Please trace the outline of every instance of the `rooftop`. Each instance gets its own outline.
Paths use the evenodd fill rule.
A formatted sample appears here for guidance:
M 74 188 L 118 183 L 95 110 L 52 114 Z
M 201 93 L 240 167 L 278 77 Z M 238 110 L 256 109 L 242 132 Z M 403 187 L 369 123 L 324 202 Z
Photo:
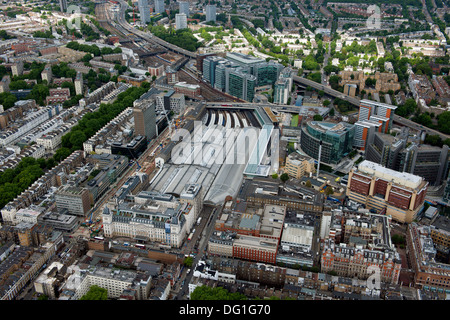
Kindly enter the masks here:
M 415 189 L 420 187 L 424 181 L 422 177 L 408 173 L 404 172 L 399 172 L 382 166 L 376 163 L 367 160 L 363 160 L 358 166 L 358 170 L 364 173 L 390 181 L 392 181 L 403 186 Z

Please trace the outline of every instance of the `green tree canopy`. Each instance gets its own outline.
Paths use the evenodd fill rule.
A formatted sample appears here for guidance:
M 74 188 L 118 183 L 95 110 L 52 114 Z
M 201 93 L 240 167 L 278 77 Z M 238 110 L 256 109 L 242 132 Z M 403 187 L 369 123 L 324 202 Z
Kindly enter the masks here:
M 96 285 L 92 285 L 94 286 L 91 286 L 88 292 L 79 299 L 80 300 L 107 300 L 107 290 Z
M 246 296 L 242 294 L 237 292 L 235 293 L 231 293 L 227 290 L 221 287 L 212 288 L 202 285 L 204 286 L 199 286 L 194 289 L 190 296 L 190 300 L 247 300 Z

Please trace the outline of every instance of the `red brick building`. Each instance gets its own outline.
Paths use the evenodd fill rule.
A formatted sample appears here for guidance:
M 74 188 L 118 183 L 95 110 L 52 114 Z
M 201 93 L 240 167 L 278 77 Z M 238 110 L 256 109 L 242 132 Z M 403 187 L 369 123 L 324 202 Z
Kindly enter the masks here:
M 429 183 L 421 177 L 409 173 L 399 172 L 389 169 L 370 161 L 364 160 L 358 167 L 358 169 L 352 169 L 349 174 L 346 194 L 351 200 L 364 204 L 370 209 L 374 209 L 380 212 L 386 209 L 386 214 L 391 215 L 396 221 L 409 223 L 413 221 L 417 214 L 423 206 L 425 199 Z

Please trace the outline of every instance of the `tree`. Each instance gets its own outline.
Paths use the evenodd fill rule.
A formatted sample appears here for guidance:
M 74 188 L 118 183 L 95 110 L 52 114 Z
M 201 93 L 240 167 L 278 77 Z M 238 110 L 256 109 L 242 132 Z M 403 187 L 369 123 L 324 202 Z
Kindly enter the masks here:
M 438 130 L 444 133 L 449 134 L 450 132 L 450 111 L 445 111 L 439 115 L 438 118 Z
M 94 286 L 91 286 L 88 292 L 79 299 L 80 300 L 107 300 L 107 290 L 96 285 L 92 285 Z
M 288 174 L 287 173 L 283 173 L 280 177 L 280 178 L 282 182 L 286 182 L 289 178 Z
M 189 256 L 190 257 L 186 257 L 183 262 L 184 266 L 188 267 L 189 269 L 192 266 L 193 262 L 193 258 Z
M 305 186 L 311 188 L 312 186 L 312 184 L 310 180 L 308 180 L 305 182 Z
M 315 114 L 313 118 L 314 121 L 322 121 L 323 119 L 324 118 L 320 115 L 319 114 Z
M 222 287 L 216 287 L 212 288 L 203 284 L 202 286 L 197 286 L 191 294 L 190 296 L 190 300 L 247 300 L 246 296 L 238 292 L 232 293 Z
M 278 175 L 279 174 L 276 173 L 272 174 L 272 178 L 275 179 L 279 178 L 278 177 Z
M 328 196 L 334 193 L 334 191 L 333 187 L 329 186 L 327 186 L 325 190 L 325 194 Z

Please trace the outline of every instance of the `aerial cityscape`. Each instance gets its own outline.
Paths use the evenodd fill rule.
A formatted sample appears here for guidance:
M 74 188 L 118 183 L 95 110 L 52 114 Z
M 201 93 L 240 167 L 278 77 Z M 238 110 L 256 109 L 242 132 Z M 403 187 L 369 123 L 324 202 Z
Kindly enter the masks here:
M 450 300 L 450 2 L 446 0 L 278 0 L 0 0 L 0 300 L 165 300 L 185 303 L 175 313 L 214 316 L 213 306 L 190 310 L 186 303 L 202 300 L 270 301 L 275 300 Z M 270 309 L 257 305 L 223 308 L 222 314 L 270 314 Z

